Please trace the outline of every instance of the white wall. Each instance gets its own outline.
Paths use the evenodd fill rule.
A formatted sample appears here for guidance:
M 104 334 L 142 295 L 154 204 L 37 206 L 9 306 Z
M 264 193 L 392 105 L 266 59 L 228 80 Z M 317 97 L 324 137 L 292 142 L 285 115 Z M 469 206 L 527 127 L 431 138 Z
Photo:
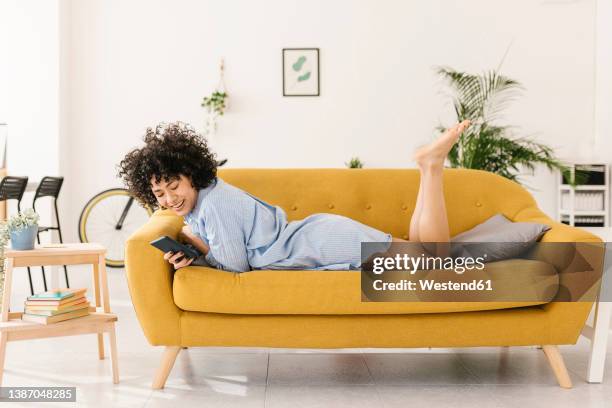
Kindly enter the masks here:
M 60 174 L 59 163 L 59 121 L 60 93 L 58 80 L 59 76 L 59 57 L 58 53 L 60 41 L 58 13 L 59 0 L 3 0 L 0 4 L 0 80 L 0 121 L 8 124 L 7 166 L 9 174 L 19 176 L 26 176 L 35 181 L 46 175 L 56 175 Z M 38 208 L 45 226 L 51 221 L 49 208 L 40 202 Z M 33 194 L 27 192 L 22 201 L 22 208 L 31 207 Z M 16 204 L 11 201 L 8 214 L 16 212 Z
M 612 44 L 612 2 L 605 0 L 597 0 L 597 9 L 596 74 L 596 110 L 595 133 L 595 146 L 594 153 L 600 160 L 609 161 L 612 154 Z
M 200 100 L 216 85 L 219 58 L 226 58 L 226 79 L 231 105 L 211 143 L 220 156 L 229 158 L 229 166 L 286 167 L 339 167 L 356 154 L 370 167 L 411 167 L 410 154 L 415 147 L 429 140 L 437 123 L 450 124 L 450 106 L 432 69 L 439 64 L 476 72 L 496 67 L 508 45 L 512 43 L 502 71 L 525 84 L 526 94 L 507 112 L 507 122 L 557 148 L 562 158 L 585 159 L 592 152 L 595 135 L 594 118 L 595 0 L 571 2 L 463 0 L 411 1 L 279 1 L 170 1 L 66 0 L 66 26 L 61 29 L 67 78 L 62 82 L 62 133 L 67 152 L 65 166 L 67 202 L 63 208 L 69 238 L 76 239 L 76 223 L 80 210 L 89 197 L 103 189 L 119 184 L 114 167 L 129 149 L 139 145 L 145 127 L 163 121 L 184 120 L 202 128 L 203 116 Z M 321 48 L 321 98 L 283 98 L 281 92 L 281 48 L 312 46 Z M 526 182 L 542 191 L 534 193 L 542 208 L 553 217 L 556 209 L 555 178 L 543 169 Z
M 7 4 L 0 1 L 0 61 L 6 61 L 8 55 L 9 39 L 8 21 L 9 19 Z M 8 64 L 4 62 L 0 63 L 0 123 L 3 123 L 7 121 L 8 102 Z
M 8 98 L 6 120 L 9 126 L 8 161 L 8 170 L 15 175 L 28 175 L 34 179 L 58 173 L 59 107 L 59 61 L 58 57 L 59 39 L 58 1 L 29 1 L 8 0 L 3 3 L 7 16 L 6 27 L 9 38 L 4 63 L 9 78 L 6 84 Z

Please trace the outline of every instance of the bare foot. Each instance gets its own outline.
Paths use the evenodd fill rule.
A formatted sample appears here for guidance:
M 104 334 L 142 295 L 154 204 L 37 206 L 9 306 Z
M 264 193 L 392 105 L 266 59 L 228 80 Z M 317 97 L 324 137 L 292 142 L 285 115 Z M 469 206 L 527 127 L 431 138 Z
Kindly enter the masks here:
M 470 124 L 470 120 L 465 120 L 450 128 L 436 140 L 429 144 L 418 148 L 413 155 L 412 159 L 421 167 L 428 165 L 443 165 L 445 159 L 452 147 L 456 142 L 461 134 Z

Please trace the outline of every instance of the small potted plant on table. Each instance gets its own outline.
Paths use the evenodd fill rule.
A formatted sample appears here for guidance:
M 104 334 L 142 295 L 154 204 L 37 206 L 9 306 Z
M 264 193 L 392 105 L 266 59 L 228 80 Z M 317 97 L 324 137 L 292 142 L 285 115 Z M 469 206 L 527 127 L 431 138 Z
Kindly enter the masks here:
M 10 237 L 12 249 L 19 250 L 29 250 L 34 249 L 34 245 L 38 230 L 39 215 L 32 209 L 26 209 L 26 210 L 10 217 L 6 225 L 6 229 Z

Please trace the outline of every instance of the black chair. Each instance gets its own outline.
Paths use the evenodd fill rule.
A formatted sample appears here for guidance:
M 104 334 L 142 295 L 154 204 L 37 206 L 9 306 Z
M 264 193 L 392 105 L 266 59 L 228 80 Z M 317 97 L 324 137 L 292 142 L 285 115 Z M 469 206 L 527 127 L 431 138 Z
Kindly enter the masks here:
M 13 200 L 11 199 L 17 200 L 17 206 L 19 212 L 21 210 L 20 206 L 21 200 L 27 187 L 28 177 L 5 176 L 0 182 L 0 201 Z
M 21 201 L 27 186 L 28 177 L 5 176 L 0 182 L 0 201 L 17 200 L 17 208 L 20 213 L 21 210 Z M 29 282 L 31 294 L 34 294 L 34 290 L 32 280 L 30 267 L 27 267 Z M 45 279 L 44 272 L 43 273 L 43 280 Z
M 40 245 L 40 233 L 43 232 L 57 230 L 60 243 L 63 243 L 63 241 L 57 205 L 57 198 L 59 195 L 63 182 L 63 177 L 53 177 L 47 176 L 42 178 L 36 190 L 31 207 L 35 210 L 36 201 L 41 198 L 46 197 L 51 197 L 53 200 L 54 211 L 55 211 L 56 226 L 39 226 L 37 236 L 37 241 Z M 65 274 L 66 285 L 69 289 L 69 282 L 67 269 L 66 265 L 63 266 Z M 45 291 L 47 291 L 47 287 L 44 268 L 42 266 L 43 280 Z

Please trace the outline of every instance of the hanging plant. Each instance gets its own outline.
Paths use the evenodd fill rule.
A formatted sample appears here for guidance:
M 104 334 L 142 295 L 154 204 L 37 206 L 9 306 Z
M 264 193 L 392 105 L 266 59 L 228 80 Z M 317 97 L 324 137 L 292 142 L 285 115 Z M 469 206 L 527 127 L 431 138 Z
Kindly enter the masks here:
M 215 90 L 209 97 L 204 97 L 201 106 L 207 108 L 209 114 L 223 115 L 226 107 L 225 101 L 227 97 L 227 93 Z
M 220 77 L 219 82 L 215 90 L 208 96 L 203 98 L 201 106 L 205 108 L 207 113 L 204 128 L 204 134 L 206 135 L 217 132 L 217 119 L 224 114 L 227 107 L 227 103 L 228 93 L 227 95 L 224 79 L 224 61 L 221 59 L 220 68 Z

